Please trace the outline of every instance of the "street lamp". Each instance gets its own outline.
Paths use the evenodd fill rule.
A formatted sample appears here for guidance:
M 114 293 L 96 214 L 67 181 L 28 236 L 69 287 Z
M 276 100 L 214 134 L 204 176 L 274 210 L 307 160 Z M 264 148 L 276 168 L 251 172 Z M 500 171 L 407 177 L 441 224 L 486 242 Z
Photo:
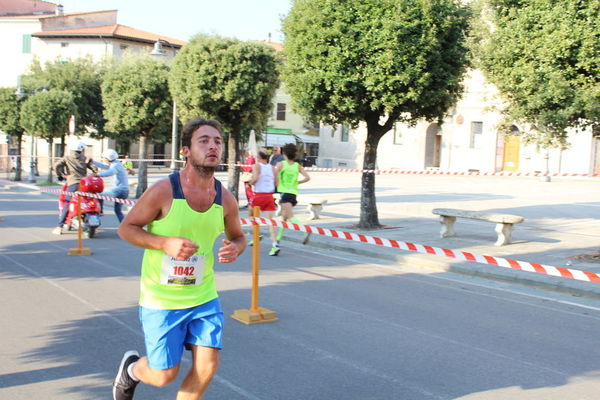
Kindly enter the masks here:
M 35 137 L 32 133 L 31 136 L 30 160 L 29 169 L 28 183 L 35 183 L 36 181 L 35 177 L 36 173 L 36 162 L 34 154 L 35 150 Z M 29 95 L 32 95 L 41 90 L 47 91 L 47 87 L 37 87 L 33 92 L 27 92 L 19 85 L 15 93 L 15 96 L 22 99 Z
M 177 106 L 175 101 L 173 99 L 172 124 L 172 135 L 171 158 L 170 169 L 173 173 L 180 169 L 178 162 L 178 143 L 177 114 Z M 166 52 L 164 49 L 162 44 L 164 43 L 171 47 L 173 51 L 173 57 L 176 53 L 175 47 L 168 41 L 160 38 L 158 38 L 154 45 L 154 47 L 150 54 L 150 55 L 155 56 L 166 56 Z

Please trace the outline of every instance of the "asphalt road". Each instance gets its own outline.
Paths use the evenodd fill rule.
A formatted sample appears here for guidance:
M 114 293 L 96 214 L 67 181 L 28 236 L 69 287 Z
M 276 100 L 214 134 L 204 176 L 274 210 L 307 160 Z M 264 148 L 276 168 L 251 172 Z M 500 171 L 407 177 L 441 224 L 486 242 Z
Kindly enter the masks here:
M 600 301 L 563 295 L 446 273 L 428 273 L 410 267 L 384 263 L 361 257 L 288 243 L 278 257 L 267 257 L 267 245 L 261 249 L 261 305 L 278 312 L 279 322 L 247 326 L 227 317 L 221 368 L 204 399 L 304 399 L 597 399 L 600 388 L 600 350 L 596 344 L 600 325 Z M 0 279 L 0 399 L 109 399 L 116 367 L 123 352 L 134 347 L 143 351 L 143 338 L 137 318 L 138 275 L 142 251 L 120 240 L 116 234 L 116 217 L 107 211 L 99 237 L 84 242 L 93 252 L 92 256 L 67 256 L 68 249 L 76 246 L 75 234 L 50 235 L 56 219 L 56 201 L 53 197 L 0 189 Z M 226 315 L 250 305 L 250 250 L 234 264 L 217 264 L 217 282 Z M 174 399 L 177 384 L 161 389 L 139 385 L 136 399 Z

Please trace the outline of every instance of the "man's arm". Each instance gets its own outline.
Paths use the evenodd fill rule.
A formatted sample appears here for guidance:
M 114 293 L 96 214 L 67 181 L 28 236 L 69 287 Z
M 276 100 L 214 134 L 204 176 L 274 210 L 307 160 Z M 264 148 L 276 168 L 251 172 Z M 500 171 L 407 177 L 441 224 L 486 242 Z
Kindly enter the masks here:
M 303 179 L 298 180 L 298 184 L 304 183 L 309 181 L 310 179 L 310 178 L 309 174 L 305 171 L 303 166 L 301 164 L 299 167 L 299 173 L 305 178 Z
M 223 245 L 218 251 L 218 260 L 222 263 L 230 263 L 236 260 L 239 255 L 243 252 L 247 244 L 245 236 L 241 226 L 237 202 L 231 193 L 223 187 L 222 196 L 224 211 L 225 232 L 227 239 L 223 239 Z
M 54 167 L 54 171 L 58 178 L 60 179 L 64 179 L 65 174 L 64 169 L 66 165 L 64 158 L 62 158 L 57 162 L 55 163 Z
M 169 255 L 178 259 L 183 260 L 187 259 L 197 252 L 198 245 L 187 239 L 179 237 L 167 237 L 153 234 L 146 231 L 144 227 L 153 221 L 165 216 L 170 208 L 172 200 L 172 193 L 170 183 L 168 179 L 164 179 L 152 186 L 144 193 L 119 226 L 118 234 L 123 239 L 141 248 L 162 250 Z
M 116 164 L 114 164 L 114 163 L 109 166 L 104 166 L 107 167 L 102 169 L 108 169 L 105 171 L 97 172 L 96 175 L 100 177 L 106 177 L 114 175 L 117 173 Z M 104 165 L 96 162 L 93 164 L 99 166 L 96 164 Z
M 255 163 L 257 164 L 253 164 L 252 169 L 252 177 L 250 181 L 248 182 L 250 185 L 254 185 L 257 181 L 259 177 L 260 172 L 260 168 L 259 164 Z

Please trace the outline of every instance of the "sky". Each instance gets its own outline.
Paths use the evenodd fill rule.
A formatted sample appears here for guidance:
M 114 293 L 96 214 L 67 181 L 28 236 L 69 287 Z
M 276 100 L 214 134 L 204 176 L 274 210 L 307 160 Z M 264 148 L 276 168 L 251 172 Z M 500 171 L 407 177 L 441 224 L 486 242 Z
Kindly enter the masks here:
M 245 40 L 267 40 L 270 32 L 272 42 L 283 42 L 283 37 L 281 31 L 281 17 L 286 15 L 290 9 L 292 0 L 130 0 L 49 0 L 50 2 L 63 4 L 65 13 L 118 9 L 117 23 L 138 29 L 155 33 L 177 39 L 188 41 L 196 33 L 213 34 Z

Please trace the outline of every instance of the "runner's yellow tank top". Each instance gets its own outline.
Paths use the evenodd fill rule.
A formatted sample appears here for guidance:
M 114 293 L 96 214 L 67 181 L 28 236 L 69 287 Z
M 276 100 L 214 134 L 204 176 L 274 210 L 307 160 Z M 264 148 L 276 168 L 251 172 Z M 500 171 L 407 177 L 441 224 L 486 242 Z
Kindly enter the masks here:
M 214 259 L 213 248 L 215 241 L 224 231 L 224 220 L 221 196 L 222 188 L 221 183 L 215 179 L 215 186 L 216 194 L 214 202 L 206 212 L 197 212 L 190 207 L 185 198 L 181 186 L 178 172 L 169 176 L 172 188 L 173 198 L 171 207 L 166 217 L 152 222 L 148 226 L 147 231 L 157 235 L 175 237 L 184 237 L 196 243 L 199 247 L 198 252 L 188 260 L 183 261 L 175 260 L 160 250 L 146 249 L 143 256 L 141 277 L 140 306 L 156 309 L 180 309 L 193 307 L 205 303 L 218 297 L 214 277 Z
M 291 164 L 288 163 L 287 160 L 282 160 L 282 168 L 279 172 L 278 177 L 279 185 L 278 183 L 277 191 L 281 193 L 298 194 L 298 187 L 299 163 L 295 162 Z

